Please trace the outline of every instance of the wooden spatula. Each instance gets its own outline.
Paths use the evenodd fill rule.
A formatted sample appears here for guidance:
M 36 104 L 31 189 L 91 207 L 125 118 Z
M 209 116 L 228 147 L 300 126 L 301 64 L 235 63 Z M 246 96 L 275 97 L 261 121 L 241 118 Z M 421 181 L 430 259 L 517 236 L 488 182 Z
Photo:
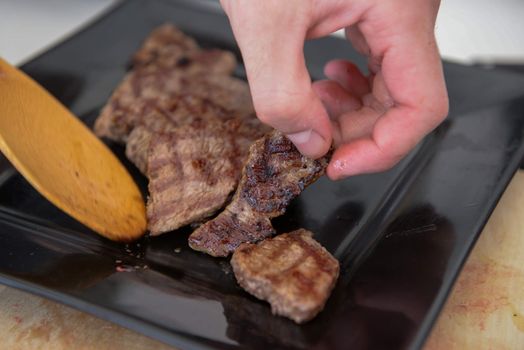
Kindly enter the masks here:
M 138 238 L 144 233 L 146 228 L 145 205 L 137 186 L 125 168 L 109 149 L 83 124 L 52 96 L 33 80 L 0 58 L 0 150 L 35 189 L 62 210 L 101 235 L 113 240 L 128 241 Z

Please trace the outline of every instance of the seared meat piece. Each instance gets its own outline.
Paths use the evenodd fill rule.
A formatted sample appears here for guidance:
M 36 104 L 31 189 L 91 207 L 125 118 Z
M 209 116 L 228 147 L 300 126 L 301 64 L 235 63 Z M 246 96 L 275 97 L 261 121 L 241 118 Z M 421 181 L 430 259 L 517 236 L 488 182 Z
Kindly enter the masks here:
M 242 242 L 256 242 L 274 234 L 270 219 L 283 214 L 288 204 L 310 184 L 317 180 L 323 174 L 328 163 L 328 156 L 315 160 L 302 156 L 292 143 L 283 135 L 277 131 L 273 131 L 253 144 L 250 149 L 249 156 L 243 171 L 241 180 L 232 201 L 222 213 L 193 232 L 189 238 L 189 244 L 193 249 L 207 253 L 213 256 L 227 256 L 237 248 Z
M 133 68 L 139 68 L 149 66 L 166 66 L 167 63 L 171 63 L 171 67 L 176 66 L 176 61 L 188 53 L 200 51 L 200 48 L 194 39 L 186 35 L 179 30 L 172 24 L 166 23 L 154 29 L 147 37 L 140 48 L 133 56 L 131 63 Z
M 209 121 L 195 122 L 189 125 L 175 128 L 169 132 L 157 135 L 152 139 L 149 150 L 147 170 L 150 196 L 147 205 L 148 227 L 151 235 L 157 235 L 209 217 L 224 205 L 236 187 L 241 174 L 241 170 L 250 146 L 266 129 L 239 119 L 232 119 L 225 122 L 217 121 Z
M 258 298 L 269 302 L 273 313 L 287 317 L 298 323 L 302 323 L 312 319 L 322 310 L 335 284 L 339 274 L 339 263 L 328 251 L 312 238 L 312 233 L 304 229 L 300 229 L 295 231 L 277 236 L 271 239 L 267 239 L 257 244 L 247 243 L 242 244 L 234 253 L 231 262 L 236 279 L 242 288 Z
M 131 72 L 123 81 L 113 94 L 96 121 L 94 131 L 100 137 L 105 137 L 118 142 L 126 142 L 129 134 L 135 126 L 163 123 L 167 120 L 179 124 L 181 119 L 194 117 L 213 116 L 220 118 L 224 116 L 230 118 L 232 114 L 251 117 L 254 113 L 249 88 L 246 82 L 232 77 L 215 75 L 203 76 L 190 76 L 182 74 L 176 70 L 142 70 Z M 158 126 L 153 129 L 159 130 Z
M 154 135 L 149 129 L 143 126 L 138 126 L 131 132 L 128 138 L 126 145 L 126 150 L 125 150 L 127 158 L 140 170 L 142 174 L 147 175 L 147 160 L 150 143 Z
M 220 106 L 207 98 L 200 97 L 190 94 L 185 95 L 175 96 L 171 98 L 161 98 L 151 104 L 144 103 L 140 111 L 140 117 L 136 122 L 136 127 L 143 126 L 152 132 L 156 133 L 165 131 L 171 128 L 190 124 L 197 120 L 227 120 L 232 118 L 235 113 Z
M 231 52 L 220 50 L 201 50 L 194 41 L 171 25 L 164 25 L 155 30 L 145 41 L 142 47 L 135 55 L 133 60 L 134 68 L 124 79 L 114 92 L 95 123 L 95 133 L 101 137 L 106 137 L 118 142 L 126 142 L 127 137 L 134 127 L 142 124 L 144 113 L 152 109 L 167 110 L 181 99 L 187 99 L 188 95 L 206 100 L 210 103 L 228 112 L 236 112 L 242 115 L 250 115 L 254 112 L 247 83 L 229 76 L 236 66 L 236 60 Z M 206 106 L 195 109 L 198 114 Z
M 178 127 L 209 121 L 226 121 L 232 119 L 237 119 L 234 113 L 214 104 L 210 100 L 190 95 L 187 95 L 169 100 L 163 99 L 156 105 L 144 105 L 141 111 L 141 117 L 138 123 L 127 137 L 126 144 L 126 155 L 141 171 L 146 176 L 147 157 L 149 148 L 149 142 L 152 134 L 164 133 L 168 132 Z M 246 115 L 246 122 L 256 128 L 264 128 L 255 117 Z
M 229 74 L 233 71 L 236 65 L 236 60 L 234 56 L 231 52 L 216 49 L 206 50 L 202 50 L 194 40 L 183 33 L 171 24 L 164 24 L 153 31 L 146 39 L 139 50 L 133 55 L 132 64 L 133 69 L 140 69 L 146 67 L 156 69 L 171 69 L 175 68 L 190 74 L 200 73 Z
M 133 55 L 132 62 L 132 68 L 144 67 L 149 65 L 160 66 L 166 66 L 165 61 L 171 62 L 178 59 L 188 52 L 196 52 L 201 50 L 194 39 L 186 35 L 171 24 L 167 23 L 154 29 L 147 37 L 138 51 Z

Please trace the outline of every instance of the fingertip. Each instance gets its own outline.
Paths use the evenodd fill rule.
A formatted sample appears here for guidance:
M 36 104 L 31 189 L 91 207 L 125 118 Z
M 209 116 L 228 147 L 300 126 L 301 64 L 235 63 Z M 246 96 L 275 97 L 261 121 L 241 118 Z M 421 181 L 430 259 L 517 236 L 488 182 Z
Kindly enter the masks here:
M 340 69 L 341 66 L 345 61 L 341 59 L 335 59 L 327 62 L 324 67 L 323 71 L 325 76 L 331 79 L 333 75 L 337 74 Z
M 324 67 L 324 73 L 328 79 L 338 82 L 343 88 L 357 96 L 361 97 L 370 91 L 370 87 L 367 79 L 356 65 L 348 60 L 337 59 L 328 62 Z
M 394 156 L 390 154 L 385 154 L 380 151 L 372 140 L 368 138 L 361 138 L 341 146 L 335 151 L 326 171 L 329 178 L 336 180 L 362 174 L 376 173 L 388 170 L 397 164 L 402 157 Z
M 335 169 L 333 165 L 333 161 L 331 161 L 328 165 L 327 169 L 326 170 L 326 174 L 330 180 L 337 181 L 342 179 L 346 177 Z
M 356 71 L 360 72 L 359 68 L 355 64 L 350 61 L 343 59 L 334 59 L 327 62 L 324 67 L 324 74 L 328 77 L 335 75 L 339 75 L 343 72 L 345 75 L 350 74 Z
M 343 158 L 338 154 L 340 150 L 336 150 L 326 170 L 327 176 L 332 180 L 341 180 L 356 174 L 351 170 L 351 164 L 349 159 Z
M 323 104 L 332 120 L 338 118 L 341 114 L 359 109 L 361 106 L 360 100 L 342 87 L 338 82 L 330 80 L 324 80 L 313 83 L 313 89 Z

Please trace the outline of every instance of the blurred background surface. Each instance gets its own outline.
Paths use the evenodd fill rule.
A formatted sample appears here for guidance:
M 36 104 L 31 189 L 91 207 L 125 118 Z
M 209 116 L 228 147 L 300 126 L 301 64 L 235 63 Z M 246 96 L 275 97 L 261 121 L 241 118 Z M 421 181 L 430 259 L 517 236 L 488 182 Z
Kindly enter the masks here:
M 524 64 L 524 0 L 442 0 L 436 31 L 440 49 L 443 57 L 449 60 L 466 63 L 491 63 Z M 0 0 L 0 56 L 14 64 L 21 64 L 48 47 L 80 28 L 116 2 L 115 0 Z

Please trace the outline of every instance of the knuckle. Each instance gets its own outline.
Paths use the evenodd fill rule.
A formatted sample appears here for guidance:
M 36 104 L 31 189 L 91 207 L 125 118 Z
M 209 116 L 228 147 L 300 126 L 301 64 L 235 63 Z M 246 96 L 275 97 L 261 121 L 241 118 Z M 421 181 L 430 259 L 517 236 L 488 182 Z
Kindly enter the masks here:
M 400 161 L 404 156 L 404 154 L 402 154 L 391 152 L 383 152 L 382 150 L 380 158 L 381 166 L 381 171 L 389 170 L 390 169 L 400 162 Z
M 447 95 L 448 94 L 444 94 L 437 103 L 437 109 L 436 113 L 439 117 L 440 115 L 440 120 L 442 120 L 446 118 L 449 113 L 449 99 Z
M 381 169 L 379 170 L 383 171 L 388 170 L 395 166 L 400 160 L 402 160 L 412 147 L 412 144 L 398 144 L 396 140 L 392 138 L 388 138 L 385 140 L 379 137 L 375 133 L 375 142 L 377 149 L 377 163 Z
M 426 108 L 434 115 L 440 117 L 444 117 L 447 115 L 449 107 L 449 101 L 447 91 L 444 85 L 443 87 L 434 88 L 433 90 L 426 92 L 426 99 L 428 102 Z
M 255 106 L 259 119 L 263 122 L 271 125 L 279 121 L 285 120 L 290 123 L 297 121 L 303 108 L 302 107 L 306 101 L 299 96 L 284 92 L 274 91 L 273 92 L 262 94 L 254 98 Z
M 430 130 L 436 127 L 448 116 L 449 110 L 449 100 L 447 94 L 442 94 L 442 95 L 434 97 L 432 100 L 428 110 L 429 114 L 429 120 L 430 122 L 428 126 Z
M 435 92 L 430 96 L 426 95 L 420 100 L 424 101 L 420 103 L 418 107 L 414 108 L 412 118 L 418 121 L 420 128 L 427 133 L 437 127 L 447 116 L 449 112 L 449 102 L 447 94 L 444 89 L 444 92 Z

